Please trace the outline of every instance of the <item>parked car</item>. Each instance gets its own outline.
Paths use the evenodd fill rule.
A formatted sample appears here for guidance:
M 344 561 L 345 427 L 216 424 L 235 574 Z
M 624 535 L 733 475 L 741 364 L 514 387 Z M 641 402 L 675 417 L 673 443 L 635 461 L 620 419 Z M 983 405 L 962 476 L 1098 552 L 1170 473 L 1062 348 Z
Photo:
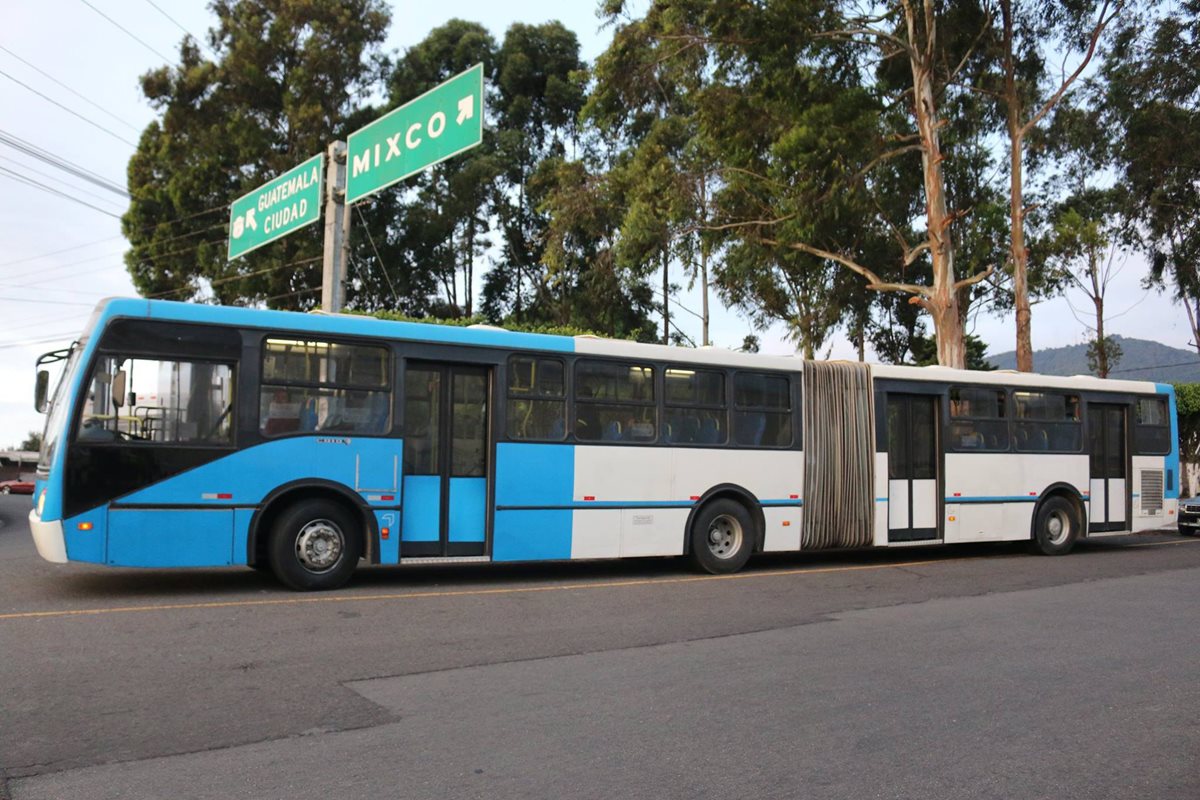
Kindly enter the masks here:
M 1200 534 L 1200 495 L 1179 500 L 1178 529 L 1181 534 L 1194 535 Z
M 35 484 L 31 481 L 17 479 L 0 482 L 0 494 L 33 494 Z

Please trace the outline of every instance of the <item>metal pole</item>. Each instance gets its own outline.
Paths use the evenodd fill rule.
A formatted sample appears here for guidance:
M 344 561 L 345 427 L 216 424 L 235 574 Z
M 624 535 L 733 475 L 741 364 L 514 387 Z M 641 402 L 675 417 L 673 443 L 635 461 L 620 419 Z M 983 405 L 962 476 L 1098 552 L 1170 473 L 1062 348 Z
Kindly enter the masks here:
M 322 294 L 322 310 L 331 313 L 340 312 L 344 304 L 346 267 L 350 217 L 345 199 L 347 151 L 345 141 L 336 141 L 329 145 L 327 156 L 326 193 Z

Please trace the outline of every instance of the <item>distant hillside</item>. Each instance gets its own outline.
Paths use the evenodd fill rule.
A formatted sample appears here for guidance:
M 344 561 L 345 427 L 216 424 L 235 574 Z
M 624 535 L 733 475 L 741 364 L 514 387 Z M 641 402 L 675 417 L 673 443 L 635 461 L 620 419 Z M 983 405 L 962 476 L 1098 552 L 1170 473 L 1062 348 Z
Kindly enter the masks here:
M 1200 356 L 1194 351 L 1170 347 L 1155 341 L 1113 336 L 1119 343 L 1123 352 L 1120 361 L 1110 374 L 1111 378 L 1175 383 L 1180 382 L 1200 382 Z M 1038 351 L 1034 353 L 1034 372 L 1052 375 L 1090 375 L 1087 360 L 1087 344 L 1069 346 Z M 988 361 L 999 369 L 1016 369 L 1015 350 L 988 357 Z

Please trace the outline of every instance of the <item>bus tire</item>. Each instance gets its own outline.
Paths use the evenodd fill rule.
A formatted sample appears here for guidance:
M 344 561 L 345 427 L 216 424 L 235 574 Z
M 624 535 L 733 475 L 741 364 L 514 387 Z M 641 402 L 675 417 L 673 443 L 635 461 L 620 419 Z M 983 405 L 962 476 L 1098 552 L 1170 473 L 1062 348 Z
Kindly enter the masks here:
M 327 499 L 314 498 L 295 503 L 283 510 L 273 525 L 269 547 L 269 560 L 272 572 L 286 586 L 297 591 L 315 591 L 335 589 L 345 584 L 355 569 L 362 551 L 362 539 L 359 523 L 343 506 Z
M 744 567 L 753 552 L 756 532 L 753 517 L 743 504 L 728 498 L 718 498 L 706 504 L 696 515 L 689 533 L 691 562 L 699 569 L 712 574 L 725 574 L 737 572 Z
M 1056 495 L 1044 500 L 1037 509 L 1032 540 L 1034 552 L 1045 555 L 1064 555 L 1070 552 L 1079 536 L 1081 526 L 1074 505 L 1064 497 Z

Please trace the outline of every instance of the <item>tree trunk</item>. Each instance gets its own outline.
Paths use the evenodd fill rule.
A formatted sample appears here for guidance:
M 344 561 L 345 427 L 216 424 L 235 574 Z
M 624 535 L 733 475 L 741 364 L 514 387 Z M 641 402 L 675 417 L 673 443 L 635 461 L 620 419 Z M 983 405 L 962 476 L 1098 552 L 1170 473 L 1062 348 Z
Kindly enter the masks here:
M 1017 89 L 1013 53 L 1014 42 L 1012 0 L 1001 0 L 1000 5 L 1003 18 L 1004 36 L 1006 126 L 1009 135 L 1010 155 L 1010 260 L 1013 272 L 1016 325 L 1016 358 L 1018 371 L 1033 372 L 1033 356 L 1031 338 L 1031 310 L 1028 293 L 1028 256 L 1024 236 L 1022 107 Z
M 1109 351 L 1104 331 L 1103 309 L 1104 303 L 1103 296 L 1093 297 L 1097 322 L 1097 370 L 1099 378 L 1108 378 L 1110 366 L 1108 357 Z
M 663 345 L 670 345 L 670 340 L 669 287 L 668 257 L 665 248 L 662 255 L 663 295 Z
M 710 322 L 709 298 L 708 263 L 709 254 L 708 248 L 701 235 L 697 234 L 700 239 L 700 253 L 701 261 L 700 265 L 701 275 L 702 305 L 702 346 L 710 346 L 709 330 Z M 701 214 L 706 224 L 708 220 L 706 190 L 708 176 L 705 174 L 701 176 L 700 195 Z
M 933 0 L 925 0 L 924 14 L 926 47 L 916 33 L 917 18 L 910 2 L 904 5 L 908 30 L 908 40 L 911 44 L 910 59 L 914 88 L 914 111 L 920 138 L 926 203 L 926 233 L 933 270 L 933 293 L 922 299 L 921 304 L 930 314 L 934 323 L 940 365 L 963 369 L 967 368 L 962 321 L 959 312 L 954 269 L 954 247 L 949 228 L 953 221 L 946 205 L 945 182 L 938 130 L 940 126 L 933 77 L 932 53 L 935 37 Z

